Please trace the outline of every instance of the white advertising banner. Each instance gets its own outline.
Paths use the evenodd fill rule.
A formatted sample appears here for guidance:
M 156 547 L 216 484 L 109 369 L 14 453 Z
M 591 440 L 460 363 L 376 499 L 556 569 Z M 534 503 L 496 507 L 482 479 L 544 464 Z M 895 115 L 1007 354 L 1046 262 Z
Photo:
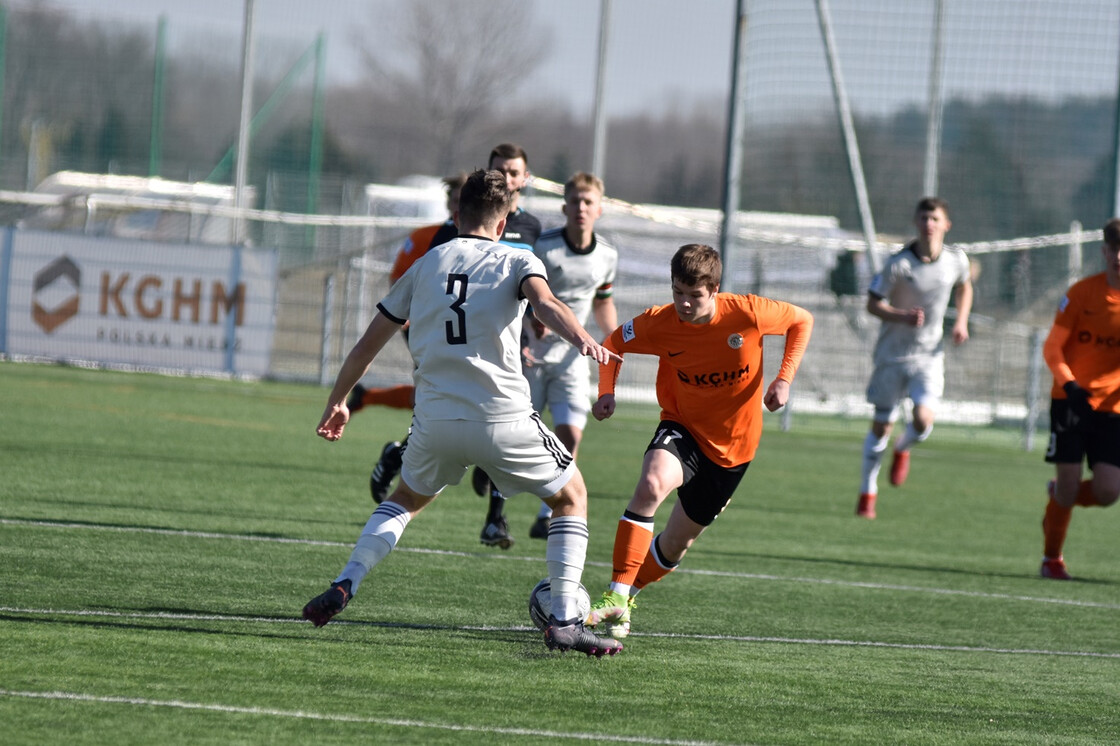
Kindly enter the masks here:
M 277 255 L 274 250 L 155 243 L 57 233 L 15 230 L 8 234 L 6 306 L 4 316 L 6 329 L 0 330 L 8 354 L 155 368 L 263 376 L 268 370 L 274 325 Z

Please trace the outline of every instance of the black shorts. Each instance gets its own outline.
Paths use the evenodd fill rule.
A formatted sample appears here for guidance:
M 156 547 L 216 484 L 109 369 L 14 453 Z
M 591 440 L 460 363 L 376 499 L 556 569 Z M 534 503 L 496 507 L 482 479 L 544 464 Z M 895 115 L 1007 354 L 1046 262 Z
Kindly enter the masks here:
M 1052 399 L 1050 409 L 1051 433 L 1045 457 L 1047 463 L 1081 463 L 1084 458 L 1090 467 L 1101 462 L 1120 467 L 1120 414 L 1093 412 L 1076 425 L 1071 424 L 1069 402 L 1064 399 Z
M 708 527 L 725 508 L 751 462 L 732 467 L 720 467 L 702 453 L 694 438 L 683 425 L 663 419 L 659 424 L 655 435 L 647 447 L 646 452 L 656 449 L 665 450 L 675 455 L 682 464 L 683 474 L 683 483 L 678 489 L 678 499 L 686 515 L 697 524 Z

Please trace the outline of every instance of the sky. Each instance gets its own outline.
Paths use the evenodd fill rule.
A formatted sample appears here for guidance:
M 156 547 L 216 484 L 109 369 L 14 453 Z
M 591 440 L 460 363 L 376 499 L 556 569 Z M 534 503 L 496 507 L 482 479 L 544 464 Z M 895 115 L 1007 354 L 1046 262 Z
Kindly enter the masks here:
M 1116 93 L 1120 0 L 941 0 L 945 22 L 945 96 L 972 96 L 993 91 L 1055 97 Z M 673 113 L 694 105 L 725 104 L 729 93 L 737 0 L 606 0 L 610 7 L 610 44 L 606 80 L 607 115 Z M 885 113 L 909 104 L 923 105 L 928 93 L 934 0 L 831 0 L 830 7 L 853 109 L 858 113 Z M 748 24 L 749 92 L 784 117 L 805 101 L 827 101 L 832 97 L 815 0 L 747 0 Z M 320 31 L 327 37 L 327 76 L 331 82 L 355 82 L 362 71 L 359 48 L 386 43 L 394 28 L 376 22 L 390 9 L 400 10 L 402 0 L 253 0 L 255 38 L 287 42 L 298 52 L 311 47 Z M 589 115 L 593 104 L 601 0 L 521 0 L 531 6 L 539 26 L 550 35 L 550 47 L 541 50 L 542 65 L 524 80 L 533 96 L 565 99 L 576 116 Z M 239 51 L 245 0 L 6 0 L 9 7 L 39 3 L 103 21 L 120 21 L 154 29 L 161 14 L 167 19 L 170 39 L 208 42 L 220 34 Z
M 727 96 L 736 0 L 695 0 L 686 4 L 675 0 L 611 0 L 611 47 L 606 84 L 610 113 L 627 113 L 648 109 L 661 110 L 679 96 L 698 99 Z M 375 25 L 377 10 L 392 4 L 394 0 L 253 0 L 254 29 L 258 35 L 290 40 L 298 49 L 311 45 L 320 31 L 327 35 L 327 78 L 337 82 L 352 82 L 361 68 L 355 35 L 361 33 L 367 43 L 377 44 L 378 35 L 390 32 Z M 534 7 L 540 26 L 549 31 L 554 47 L 543 54 L 544 62 L 533 77 L 534 93 L 551 94 L 567 99 L 577 113 L 591 110 L 596 71 L 600 0 L 535 0 Z M 190 28 L 223 27 L 239 42 L 245 12 L 243 2 L 224 0 L 9 0 L 9 6 L 29 5 L 37 1 L 51 7 L 73 11 L 82 17 L 103 20 L 118 19 L 137 25 L 155 27 L 161 14 L 166 17 L 169 29 Z M 688 54 L 667 55 L 665 48 L 686 46 Z

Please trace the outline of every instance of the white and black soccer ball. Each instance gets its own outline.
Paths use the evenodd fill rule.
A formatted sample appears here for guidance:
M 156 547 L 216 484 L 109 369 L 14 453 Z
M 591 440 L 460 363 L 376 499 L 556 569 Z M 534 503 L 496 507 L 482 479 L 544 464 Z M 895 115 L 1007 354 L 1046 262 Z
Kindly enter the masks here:
M 530 617 L 534 625 L 542 631 L 547 628 L 551 610 L 551 588 L 549 578 L 543 578 L 531 591 L 528 604 Z M 578 612 L 581 619 L 585 619 L 590 612 L 591 602 L 590 596 L 586 588 L 580 585 L 578 591 Z

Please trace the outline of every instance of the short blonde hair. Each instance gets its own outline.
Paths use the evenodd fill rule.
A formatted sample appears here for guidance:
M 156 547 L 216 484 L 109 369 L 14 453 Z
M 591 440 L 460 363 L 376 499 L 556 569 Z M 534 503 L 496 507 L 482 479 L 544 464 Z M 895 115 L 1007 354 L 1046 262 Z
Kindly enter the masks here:
M 577 191 L 595 189 L 602 195 L 606 194 L 603 182 L 600 178 L 592 174 L 581 171 L 572 175 L 564 186 L 564 195 L 565 199 L 572 193 Z

